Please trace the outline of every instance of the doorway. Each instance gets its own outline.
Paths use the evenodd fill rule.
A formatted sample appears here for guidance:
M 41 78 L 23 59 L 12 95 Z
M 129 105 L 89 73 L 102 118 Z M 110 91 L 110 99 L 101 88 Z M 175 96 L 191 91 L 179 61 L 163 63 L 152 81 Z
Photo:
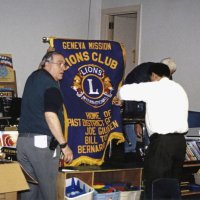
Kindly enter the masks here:
M 116 41 L 121 43 L 124 45 L 126 53 L 126 64 L 124 78 L 125 78 L 128 73 L 136 66 L 138 65 L 139 61 L 139 49 L 140 39 L 139 35 L 140 31 L 140 6 L 129 6 L 131 7 L 126 7 L 107 9 L 102 10 L 102 14 L 101 35 L 101 39 L 110 40 Z

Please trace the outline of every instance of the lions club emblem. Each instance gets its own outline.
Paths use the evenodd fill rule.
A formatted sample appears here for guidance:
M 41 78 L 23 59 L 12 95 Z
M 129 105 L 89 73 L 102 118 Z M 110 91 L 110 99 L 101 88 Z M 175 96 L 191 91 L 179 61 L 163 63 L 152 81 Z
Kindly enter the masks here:
M 77 97 L 81 98 L 81 100 L 95 108 L 100 107 L 106 103 L 113 95 L 112 92 L 114 89 L 111 82 L 110 78 L 106 75 L 104 70 L 100 67 L 92 64 L 90 65 L 86 65 L 82 66 L 78 69 L 78 73 L 74 76 L 73 81 L 71 87 L 76 93 Z

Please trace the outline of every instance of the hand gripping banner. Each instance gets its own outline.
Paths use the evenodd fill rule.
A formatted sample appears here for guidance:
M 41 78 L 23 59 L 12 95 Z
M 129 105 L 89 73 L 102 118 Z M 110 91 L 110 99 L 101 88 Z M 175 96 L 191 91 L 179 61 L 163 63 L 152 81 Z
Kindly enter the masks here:
M 68 143 L 74 154 L 74 159 L 71 165 L 64 164 L 67 166 L 77 166 L 81 164 L 96 165 L 100 165 L 103 163 L 106 149 L 109 143 L 113 139 L 118 139 L 118 142 L 123 142 L 124 138 L 122 132 L 122 123 L 119 106 L 113 104 L 113 99 L 116 95 L 119 86 L 122 80 L 124 69 L 124 51 L 120 43 L 112 41 L 96 40 L 63 39 L 62 39 L 50 37 L 49 40 L 50 48 L 60 52 L 64 55 L 68 68 L 65 72 L 62 80 L 60 83 L 61 90 L 63 94 L 65 110 L 65 132 Z

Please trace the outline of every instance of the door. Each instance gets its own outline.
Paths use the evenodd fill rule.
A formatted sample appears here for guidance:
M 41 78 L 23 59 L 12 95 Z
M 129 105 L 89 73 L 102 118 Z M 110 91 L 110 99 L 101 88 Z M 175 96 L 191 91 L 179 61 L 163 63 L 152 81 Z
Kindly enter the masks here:
M 126 62 L 124 78 L 125 78 L 128 73 L 139 63 L 139 26 L 140 22 L 139 18 L 140 8 L 141 7 L 135 6 L 131 7 L 127 7 L 114 9 L 106 9 L 102 11 L 102 18 L 101 35 L 101 39 L 109 40 L 113 40 L 121 43 L 124 45 L 126 53 Z

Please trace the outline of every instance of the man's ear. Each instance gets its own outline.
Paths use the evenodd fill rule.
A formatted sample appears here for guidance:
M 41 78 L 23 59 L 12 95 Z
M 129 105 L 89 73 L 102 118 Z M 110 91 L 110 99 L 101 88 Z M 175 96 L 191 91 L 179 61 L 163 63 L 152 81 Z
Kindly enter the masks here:
M 155 81 L 156 80 L 156 76 L 157 76 L 153 71 L 151 77 L 152 81 Z
M 152 76 L 151 77 L 152 81 L 159 81 L 161 77 L 156 74 L 157 73 L 152 72 Z

